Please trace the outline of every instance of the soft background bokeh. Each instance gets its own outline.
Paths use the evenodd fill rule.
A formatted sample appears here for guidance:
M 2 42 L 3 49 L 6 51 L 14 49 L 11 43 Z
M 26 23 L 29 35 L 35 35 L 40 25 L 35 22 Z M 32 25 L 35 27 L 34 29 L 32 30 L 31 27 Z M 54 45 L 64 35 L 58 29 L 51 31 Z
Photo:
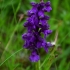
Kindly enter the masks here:
M 26 33 L 26 28 L 23 27 L 23 23 L 27 20 L 24 19 L 28 16 L 26 16 L 27 10 L 31 9 L 30 1 L 31 2 L 40 2 L 40 0 L 0 0 L 0 70 L 38 70 L 36 69 L 35 68 L 35 63 L 30 62 L 28 58 L 29 55 L 29 51 L 23 48 L 23 45 L 24 41 L 22 39 L 22 35 L 25 31 Z M 40 49 L 41 62 L 40 65 L 41 70 L 70 70 L 70 0 L 50 0 L 51 1 L 52 11 L 50 13 L 46 13 L 50 16 L 50 19 L 48 23 L 49 23 L 50 27 L 53 31 L 53 32 L 49 37 L 48 35 L 47 41 L 52 41 L 50 42 L 54 43 L 56 44 L 51 48 L 50 48 L 48 53 L 47 53 L 42 49 Z M 45 2 L 48 0 L 44 0 Z

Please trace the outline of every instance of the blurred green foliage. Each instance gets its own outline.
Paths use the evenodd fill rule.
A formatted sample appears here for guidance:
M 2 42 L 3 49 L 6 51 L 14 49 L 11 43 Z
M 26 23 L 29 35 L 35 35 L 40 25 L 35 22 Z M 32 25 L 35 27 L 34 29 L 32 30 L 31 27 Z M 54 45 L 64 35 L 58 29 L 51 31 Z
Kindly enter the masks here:
M 27 10 L 31 9 L 30 1 L 31 2 L 40 2 L 40 0 L 0 0 L 0 70 L 35 70 L 35 66 L 33 62 L 32 64 L 28 59 L 29 53 L 29 51 L 23 48 L 23 43 L 24 43 L 22 39 L 22 34 L 27 31 L 26 30 L 23 26 L 23 24 L 26 20 L 25 21 L 26 15 Z M 55 42 L 53 41 L 57 38 L 57 42 L 56 43 L 52 48 L 50 48 L 48 53 L 46 54 L 42 48 L 40 52 L 41 58 L 40 69 L 43 70 L 70 70 L 70 0 L 49 0 L 51 1 L 52 11 L 47 15 L 50 15 L 50 19 L 48 23 L 49 23 L 50 27 L 53 31 L 53 32 L 47 39 L 48 41 Z M 45 2 L 48 0 L 44 0 Z M 56 37 L 57 35 L 58 37 Z

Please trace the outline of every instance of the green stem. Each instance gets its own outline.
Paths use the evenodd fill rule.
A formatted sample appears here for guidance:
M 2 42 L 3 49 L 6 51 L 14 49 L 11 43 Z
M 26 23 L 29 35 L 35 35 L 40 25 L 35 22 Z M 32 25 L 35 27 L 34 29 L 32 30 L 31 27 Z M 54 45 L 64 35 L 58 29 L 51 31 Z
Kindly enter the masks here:
M 40 59 L 39 61 L 35 63 L 35 70 L 41 70 L 40 67 Z

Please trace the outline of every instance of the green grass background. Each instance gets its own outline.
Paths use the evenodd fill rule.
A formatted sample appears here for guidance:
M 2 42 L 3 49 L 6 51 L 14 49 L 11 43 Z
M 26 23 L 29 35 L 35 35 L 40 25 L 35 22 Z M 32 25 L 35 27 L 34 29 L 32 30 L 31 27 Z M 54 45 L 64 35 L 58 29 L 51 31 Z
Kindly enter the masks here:
M 39 68 L 40 69 L 36 68 L 36 65 L 38 64 L 30 62 L 28 58 L 29 56 L 29 51 L 23 48 L 23 43 L 24 43 L 22 39 L 22 34 L 27 31 L 26 30 L 23 26 L 23 24 L 26 20 L 25 21 L 26 17 L 26 14 L 27 10 L 31 9 L 30 1 L 31 2 L 40 2 L 40 0 L 0 0 L 0 70 L 40 70 L 38 69 L 43 70 L 70 70 L 70 0 L 50 0 L 52 8 L 52 11 L 50 13 L 46 13 L 50 16 L 50 19 L 48 23 L 49 23 L 51 31 L 52 29 L 53 31 L 53 32 L 49 37 L 48 35 L 47 41 L 55 42 L 55 45 L 49 49 L 49 52 L 47 53 L 42 49 L 40 49 L 40 56 L 41 56 Z M 48 0 L 44 0 L 45 2 Z

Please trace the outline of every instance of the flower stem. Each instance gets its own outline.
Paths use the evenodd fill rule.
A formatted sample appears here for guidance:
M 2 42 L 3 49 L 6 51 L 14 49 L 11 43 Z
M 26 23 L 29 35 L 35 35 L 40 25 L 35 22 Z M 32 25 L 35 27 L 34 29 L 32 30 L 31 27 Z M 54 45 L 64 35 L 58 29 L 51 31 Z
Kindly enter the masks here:
M 40 67 L 40 60 L 37 62 L 36 62 L 35 66 L 35 70 L 41 70 Z
M 43 2 L 43 0 L 40 0 L 40 2 Z

